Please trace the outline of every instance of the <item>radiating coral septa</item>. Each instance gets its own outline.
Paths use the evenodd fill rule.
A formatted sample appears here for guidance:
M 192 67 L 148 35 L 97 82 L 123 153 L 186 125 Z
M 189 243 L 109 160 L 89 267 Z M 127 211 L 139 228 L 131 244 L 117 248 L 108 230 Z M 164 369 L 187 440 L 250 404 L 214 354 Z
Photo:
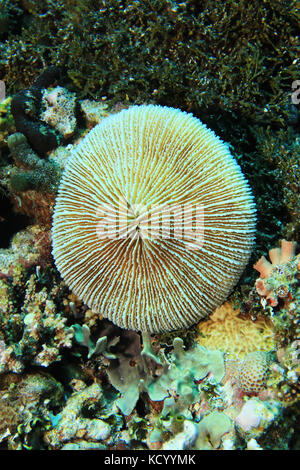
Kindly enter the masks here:
M 294 241 L 289 242 L 289 241 L 283 239 L 282 241 L 281 239 L 281 253 L 280 264 L 282 264 L 286 263 L 290 261 L 295 257 L 295 253 L 297 242 L 292 242 Z
M 257 270 L 260 274 L 261 279 L 262 278 L 265 278 L 269 276 L 270 275 L 273 268 L 272 264 L 263 256 L 257 261 L 257 263 L 253 265 L 253 268 Z

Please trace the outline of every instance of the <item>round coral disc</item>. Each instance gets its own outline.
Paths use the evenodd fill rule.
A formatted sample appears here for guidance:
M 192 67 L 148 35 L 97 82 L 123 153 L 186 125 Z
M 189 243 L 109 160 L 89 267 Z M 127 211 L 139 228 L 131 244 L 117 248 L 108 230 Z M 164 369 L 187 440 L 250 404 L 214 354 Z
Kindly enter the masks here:
M 91 308 L 121 327 L 136 330 L 154 332 L 168 331 L 189 326 L 206 316 L 226 299 L 247 263 L 253 243 L 255 230 L 255 207 L 249 186 L 227 147 L 214 133 L 192 115 L 173 108 L 149 105 L 131 107 L 107 118 L 90 131 L 76 148 L 67 165 L 61 181 L 53 217 L 53 253 L 57 267 L 69 287 Z

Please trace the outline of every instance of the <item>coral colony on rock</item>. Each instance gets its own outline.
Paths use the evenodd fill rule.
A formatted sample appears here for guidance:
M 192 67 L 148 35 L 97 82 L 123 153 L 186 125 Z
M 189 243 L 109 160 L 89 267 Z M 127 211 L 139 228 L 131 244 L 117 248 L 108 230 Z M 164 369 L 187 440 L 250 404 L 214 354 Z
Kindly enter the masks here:
M 295 450 L 300 448 L 299 410 L 300 338 L 300 256 L 299 251 L 300 189 L 300 142 L 299 3 L 292 1 L 205 1 L 70 1 L 0 0 L 0 445 L 1 450 L 100 450 L 121 455 L 123 450 L 156 452 L 216 450 Z

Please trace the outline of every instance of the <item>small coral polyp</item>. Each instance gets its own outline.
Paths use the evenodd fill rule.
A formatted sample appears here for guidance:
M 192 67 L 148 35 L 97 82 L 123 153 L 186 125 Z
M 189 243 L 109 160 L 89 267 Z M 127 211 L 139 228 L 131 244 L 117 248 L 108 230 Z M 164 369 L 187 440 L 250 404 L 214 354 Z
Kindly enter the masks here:
M 276 248 L 269 250 L 270 263 L 263 255 L 253 267 L 260 273 L 260 277 L 257 280 L 255 286 L 257 291 L 260 296 L 265 298 L 271 307 L 276 307 L 278 304 L 278 298 L 291 298 L 291 293 L 292 285 L 295 281 L 295 275 L 299 276 L 298 272 L 300 271 L 300 255 L 295 255 L 296 246 L 296 242 L 290 242 L 285 240 L 281 240 L 281 248 Z

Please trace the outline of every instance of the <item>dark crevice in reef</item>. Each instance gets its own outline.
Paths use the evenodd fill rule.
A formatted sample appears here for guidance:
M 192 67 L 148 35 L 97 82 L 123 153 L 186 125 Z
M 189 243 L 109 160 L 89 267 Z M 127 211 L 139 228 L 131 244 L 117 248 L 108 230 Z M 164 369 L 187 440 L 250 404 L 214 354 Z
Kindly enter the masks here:
M 14 234 L 24 229 L 29 225 L 31 221 L 29 217 L 21 214 L 16 214 L 13 210 L 12 204 L 7 197 L 0 193 L 0 248 L 8 248 L 10 244 L 12 238 Z

